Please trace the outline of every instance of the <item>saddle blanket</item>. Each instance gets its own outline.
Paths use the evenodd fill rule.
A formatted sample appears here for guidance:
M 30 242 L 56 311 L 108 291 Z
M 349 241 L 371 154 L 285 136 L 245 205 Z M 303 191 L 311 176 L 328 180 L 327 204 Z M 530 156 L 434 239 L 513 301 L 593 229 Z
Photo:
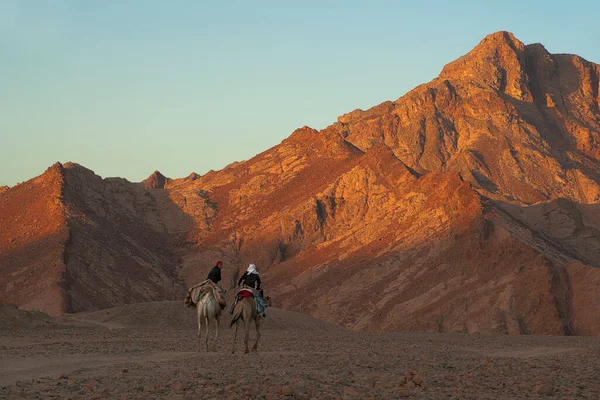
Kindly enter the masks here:
M 240 289 L 237 296 L 239 300 L 249 297 L 254 297 L 256 303 L 257 311 L 259 315 L 263 314 L 264 316 L 266 309 L 265 303 L 263 298 L 255 293 L 252 289 L 243 288 L 241 289 Z
M 248 297 L 250 297 L 254 296 L 254 293 L 250 290 L 245 289 L 241 289 L 238 294 L 238 298 L 241 299 Z
M 265 314 L 266 308 L 265 303 L 263 298 L 259 296 L 257 296 L 255 297 L 257 308 L 257 312 L 259 315 L 264 314 Z

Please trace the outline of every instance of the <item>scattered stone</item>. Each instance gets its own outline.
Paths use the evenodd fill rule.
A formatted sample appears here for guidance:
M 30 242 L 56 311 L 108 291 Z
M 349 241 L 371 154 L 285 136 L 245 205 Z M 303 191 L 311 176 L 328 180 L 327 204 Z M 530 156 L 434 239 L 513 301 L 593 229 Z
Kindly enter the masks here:
M 225 392 L 230 392 L 235 390 L 236 386 L 237 385 L 229 385 L 225 387 Z
M 415 385 L 420 386 L 424 385 L 423 384 L 423 380 L 420 376 L 419 374 L 415 374 L 412 379 Z
M 298 392 L 294 391 L 293 395 L 296 400 L 308 400 L 310 399 L 310 395 L 304 392 Z
M 542 395 L 549 395 L 553 393 L 554 392 L 554 388 L 552 384 L 550 383 L 543 383 L 545 384 L 537 385 L 536 388 L 536 393 Z
M 355 388 L 347 386 L 344 389 L 344 395 L 354 396 L 358 396 L 359 395 L 358 391 Z
M 288 386 L 283 386 L 281 389 L 281 393 L 286 396 L 291 396 L 293 392 L 292 388 Z
M 267 389 L 269 393 L 281 393 L 281 387 L 279 386 L 271 386 Z
M 182 382 L 179 380 L 175 380 L 175 382 L 174 380 L 171 386 L 172 388 L 175 392 L 180 392 L 184 390 L 184 388 Z

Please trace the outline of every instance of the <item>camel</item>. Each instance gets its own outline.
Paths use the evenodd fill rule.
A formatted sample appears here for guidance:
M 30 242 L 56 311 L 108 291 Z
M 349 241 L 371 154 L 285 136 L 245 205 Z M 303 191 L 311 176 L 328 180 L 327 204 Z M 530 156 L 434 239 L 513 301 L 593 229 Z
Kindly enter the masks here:
M 238 328 L 238 322 L 240 319 L 244 322 L 245 334 L 244 341 L 246 354 L 250 352 L 248 346 L 250 331 L 250 325 L 251 321 L 254 321 L 257 335 L 256 341 L 252 349 L 253 353 L 257 351 L 257 347 L 260 337 L 260 323 L 261 317 L 258 313 L 255 299 L 252 297 L 245 297 L 236 303 L 233 313 L 233 317 L 230 326 L 236 325 L 232 349 L 232 354 L 235 354 L 235 345 Z
M 197 351 L 201 352 L 201 335 L 202 327 L 206 325 L 205 345 L 207 353 L 209 350 L 209 335 L 210 321 L 216 320 L 216 329 L 214 342 L 212 347 L 212 351 L 216 351 L 216 345 L 219 334 L 220 319 L 222 308 L 219 303 L 222 302 L 224 309 L 225 305 L 224 294 L 221 288 L 209 281 L 205 281 L 196 285 L 189 289 L 184 303 L 189 307 L 194 307 L 197 309 L 198 321 L 198 334 Z

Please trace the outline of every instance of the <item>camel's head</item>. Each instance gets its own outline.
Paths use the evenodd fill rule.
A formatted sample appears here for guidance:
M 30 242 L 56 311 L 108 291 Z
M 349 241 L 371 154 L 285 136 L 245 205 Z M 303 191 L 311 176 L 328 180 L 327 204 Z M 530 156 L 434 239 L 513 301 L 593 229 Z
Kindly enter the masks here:
M 265 296 L 264 299 L 265 306 L 268 307 L 272 306 L 272 300 L 271 296 Z

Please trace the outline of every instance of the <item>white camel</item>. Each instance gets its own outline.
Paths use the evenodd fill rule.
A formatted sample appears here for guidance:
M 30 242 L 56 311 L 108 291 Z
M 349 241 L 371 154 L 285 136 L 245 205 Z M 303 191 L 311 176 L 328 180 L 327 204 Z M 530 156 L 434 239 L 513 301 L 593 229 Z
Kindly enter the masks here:
M 216 345 L 219 333 L 220 319 L 222 308 L 225 308 L 225 293 L 219 286 L 207 280 L 196 285 L 189 289 L 184 303 L 189 307 L 196 307 L 198 318 L 198 334 L 197 351 L 201 352 L 201 335 L 202 327 L 206 325 L 205 345 L 207 353 L 209 350 L 209 335 L 210 321 L 216 320 L 216 329 L 214 342 L 212 347 L 212 351 L 216 351 Z

